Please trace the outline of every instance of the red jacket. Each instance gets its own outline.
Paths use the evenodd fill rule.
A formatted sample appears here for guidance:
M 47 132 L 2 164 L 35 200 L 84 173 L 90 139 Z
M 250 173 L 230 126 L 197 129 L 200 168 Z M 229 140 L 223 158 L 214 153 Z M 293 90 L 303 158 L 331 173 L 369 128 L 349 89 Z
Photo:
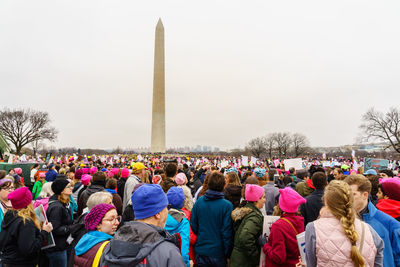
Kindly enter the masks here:
M 194 247 L 197 240 L 197 236 L 192 232 L 192 229 L 190 229 L 190 241 L 189 252 L 189 256 L 190 260 L 192 260 L 194 264 L 195 262 L 195 254 Z M 189 221 L 190 223 L 191 212 L 185 208 L 182 208 L 182 210 L 185 214 L 185 216 Z
M 391 216 L 396 219 L 400 217 L 400 201 L 398 201 L 391 199 L 380 199 L 377 204 L 376 207 L 383 212 Z
M 304 218 L 293 213 L 284 213 L 276 222 L 272 224 L 270 234 L 268 238 L 268 242 L 264 245 L 263 250 L 266 255 L 266 266 L 280 266 L 295 267 L 296 263 L 298 263 L 300 254 L 296 237 L 296 233 L 292 226 L 281 218 L 285 218 L 291 222 L 296 229 L 298 234 L 304 232 Z

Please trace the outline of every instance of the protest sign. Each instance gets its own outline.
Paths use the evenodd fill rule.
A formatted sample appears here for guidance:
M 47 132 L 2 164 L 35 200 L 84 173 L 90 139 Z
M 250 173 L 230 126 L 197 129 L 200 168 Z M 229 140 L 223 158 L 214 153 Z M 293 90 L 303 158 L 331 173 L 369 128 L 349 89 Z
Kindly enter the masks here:
M 251 155 L 251 160 L 250 164 L 253 166 L 257 164 L 256 163 L 258 159 L 252 156 Z
M 299 233 L 296 237 L 298 244 L 299 249 L 302 262 L 305 264 L 306 264 L 305 251 L 305 232 Z
M 263 232 L 262 236 L 266 235 L 268 241 L 268 237 L 270 233 L 270 229 L 273 223 L 279 219 L 281 217 L 279 216 L 272 216 L 266 215 L 265 217 L 264 215 Z M 262 267 L 266 267 L 265 260 L 265 255 L 263 251 L 263 248 L 261 248 L 260 258 L 260 262 L 259 266 Z
M 275 159 L 274 161 L 273 159 L 273 163 L 275 167 L 278 167 L 280 164 L 280 160 L 279 159 Z
M 378 172 L 381 170 L 387 169 L 388 167 L 389 161 L 384 159 L 377 159 L 369 158 L 365 158 L 364 163 L 364 172 L 370 169 L 373 169 L 377 171 Z
M 45 211 L 43 205 L 41 205 L 34 209 L 34 211 L 37 218 L 37 219 L 43 223 L 47 223 L 48 222 Z M 54 238 L 51 232 L 49 233 L 47 233 L 46 237 L 43 243 L 42 250 L 56 246 L 55 245 L 55 243 Z
M 46 157 L 45 162 L 49 162 L 51 158 L 52 153 L 46 153 Z
M 245 166 L 249 166 L 248 163 L 248 156 L 242 156 L 242 165 Z
M 296 158 L 294 159 L 285 159 L 283 163 L 284 163 L 285 167 L 285 171 L 289 171 L 289 169 L 293 167 L 297 170 L 303 169 L 302 160 L 301 158 Z

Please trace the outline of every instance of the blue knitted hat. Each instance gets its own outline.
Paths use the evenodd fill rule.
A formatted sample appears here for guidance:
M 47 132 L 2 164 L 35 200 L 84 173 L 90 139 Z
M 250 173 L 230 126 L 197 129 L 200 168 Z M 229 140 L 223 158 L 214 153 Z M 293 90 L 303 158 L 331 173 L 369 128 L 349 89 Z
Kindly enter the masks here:
M 171 206 L 171 208 L 177 209 L 181 209 L 183 207 L 185 199 L 185 197 L 183 189 L 179 187 L 171 187 L 167 193 L 167 195 L 168 201 Z
M 261 168 L 255 168 L 254 171 L 254 175 L 255 173 L 256 177 L 264 177 L 264 176 L 266 172 L 266 170 Z
M 144 184 L 137 189 L 131 196 L 132 206 L 134 211 L 135 219 L 143 219 L 148 218 L 162 211 L 168 204 L 168 200 L 165 194 L 160 185 L 150 184 Z

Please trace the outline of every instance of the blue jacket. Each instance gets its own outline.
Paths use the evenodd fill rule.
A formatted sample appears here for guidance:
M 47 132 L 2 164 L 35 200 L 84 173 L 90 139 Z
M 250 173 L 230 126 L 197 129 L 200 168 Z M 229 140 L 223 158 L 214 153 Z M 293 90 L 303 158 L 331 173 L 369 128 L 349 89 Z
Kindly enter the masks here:
M 197 241 L 195 247 L 195 253 L 198 255 L 220 258 L 228 258 L 231 250 L 233 233 L 231 215 L 233 208 L 233 204 L 224 198 L 224 193 L 211 190 L 207 190 L 204 196 L 200 197 L 196 202 L 192 210 L 190 223 L 192 230 L 197 236 Z
M 399 222 L 390 216 L 379 210 L 370 202 L 368 204 L 368 209 L 369 213 L 363 214 L 363 220 L 370 225 L 378 234 L 381 237 L 385 244 L 384 249 L 383 266 L 388 267 L 394 266 L 399 267 L 400 265 L 400 222 Z
M 55 170 L 50 170 L 46 172 L 45 176 L 45 180 L 48 182 L 53 182 L 56 178 L 58 174 L 57 173 Z
M 94 246 L 99 243 L 107 240 L 111 240 L 113 238 L 112 236 L 102 232 L 96 231 L 91 231 L 82 236 L 82 237 L 77 244 L 75 248 L 75 253 L 78 257 L 79 256 L 84 254 Z
M 172 235 L 176 233 L 179 233 L 181 237 L 181 251 L 183 259 L 185 263 L 188 267 L 190 267 L 189 251 L 190 239 L 190 225 L 188 219 L 184 218 L 184 213 L 178 210 L 174 209 L 170 209 L 164 229 L 166 230 Z

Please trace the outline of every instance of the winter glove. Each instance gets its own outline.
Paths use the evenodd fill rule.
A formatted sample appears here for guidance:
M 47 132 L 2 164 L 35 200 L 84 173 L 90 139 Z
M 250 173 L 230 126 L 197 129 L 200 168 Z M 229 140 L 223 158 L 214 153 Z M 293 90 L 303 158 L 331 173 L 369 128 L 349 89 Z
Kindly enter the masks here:
M 259 236 L 257 244 L 259 245 L 257 246 L 263 247 L 264 247 L 264 246 L 268 241 L 268 237 L 265 233 L 264 235 Z

